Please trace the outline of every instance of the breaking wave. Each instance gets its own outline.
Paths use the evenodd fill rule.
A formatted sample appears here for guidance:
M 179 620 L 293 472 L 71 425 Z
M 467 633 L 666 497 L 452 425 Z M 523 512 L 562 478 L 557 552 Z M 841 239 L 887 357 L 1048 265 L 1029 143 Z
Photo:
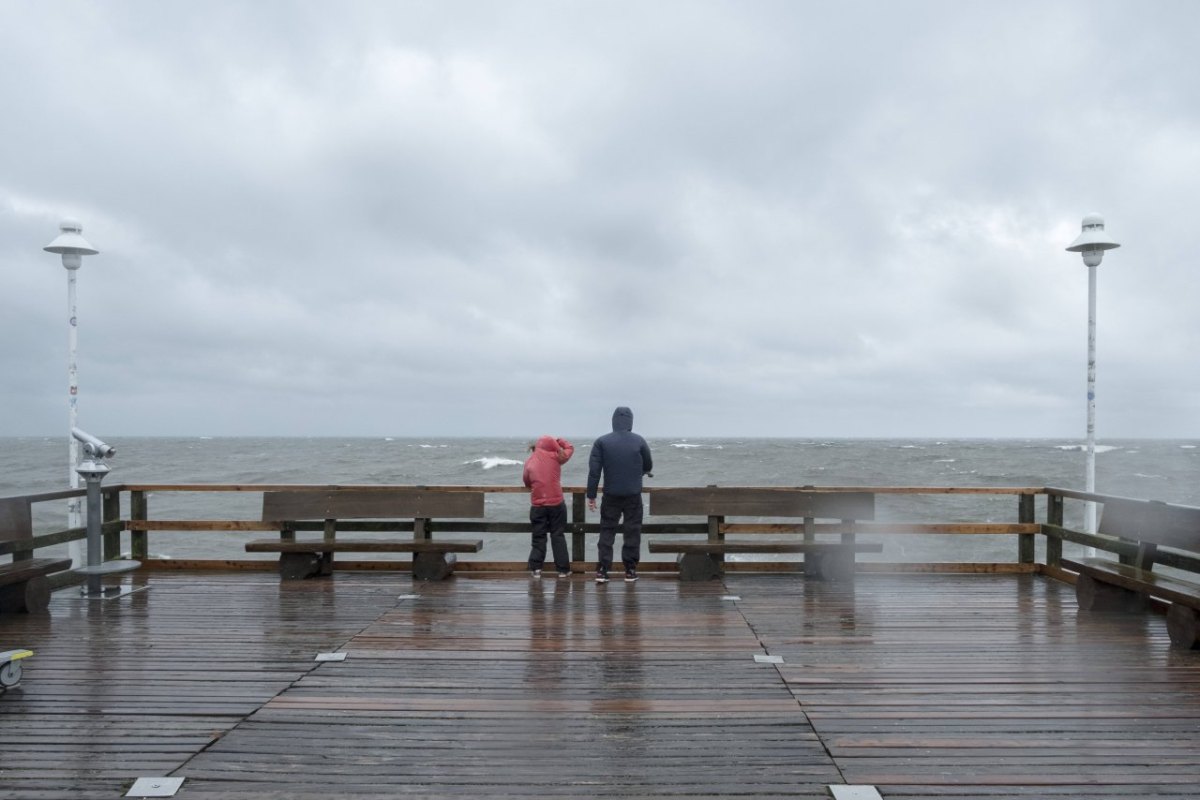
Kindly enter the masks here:
M 1056 449 L 1067 451 L 1086 451 L 1086 445 L 1057 445 Z M 1103 453 L 1121 449 L 1121 447 L 1109 445 L 1095 445 L 1095 453 Z
M 470 465 L 477 464 L 481 465 L 483 469 L 488 470 L 493 469 L 499 466 L 518 466 L 523 465 L 522 461 L 499 457 L 489 457 L 480 458 L 465 462 L 463 464 Z

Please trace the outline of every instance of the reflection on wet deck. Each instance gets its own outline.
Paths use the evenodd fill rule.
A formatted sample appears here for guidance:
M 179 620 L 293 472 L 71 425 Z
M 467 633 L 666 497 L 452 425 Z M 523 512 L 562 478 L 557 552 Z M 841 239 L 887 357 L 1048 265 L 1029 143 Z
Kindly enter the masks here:
M 1200 781 L 1200 654 L 1170 650 L 1162 616 L 1077 616 L 1071 587 L 1036 575 L 860 575 L 853 587 L 809 582 L 796 575 L 730 574 L 723 583 L 691 584 L 654 574 L 634 584 L 465 575 L 437 584 L 413 583 L 407 574 L 339 573 L 332 579 L 282 585 L 270 574 L 155 574 L 132 578 L 152 588 L 116 601 L 85 601 L 69 590 L 56 594 L 50 617 L 0 617 L 0 647 L 32 647 L 22 686 L 0 698 L 0 798 L 115 798 L 138 776 L 171 775 L 187 778 L 177 797 L 238 798 L 417 797 L 685 797 L 824 798 L 827 784 L 875 784 L 884 798 L 1194 797 Z M 345 662 L 316 663 L 316 653 L 345 650 Z M 782 655 L 782 664 L 755 663 L 754 654 Z

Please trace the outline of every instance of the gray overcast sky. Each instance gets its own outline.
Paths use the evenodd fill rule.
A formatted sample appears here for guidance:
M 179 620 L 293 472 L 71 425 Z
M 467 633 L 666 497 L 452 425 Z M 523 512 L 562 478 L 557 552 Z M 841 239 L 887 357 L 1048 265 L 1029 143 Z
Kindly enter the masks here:
M 85 259 L 79 278 L 79 424 L 101 435 L 521 435 L 604 432 L 614 405 L 633 406 L 636 429 L 651 435 L 1084 437 L 1088 270 L 1066 251 L 1085 213 L 1098 210 L 1121 245 L 1099 267 L 1098 437 L 1200 437 L 1200 287 L 1193 236 L 1200 207 L 1200 2 L 579 2 L 56 2 L 0 0 L 0 436 L 58 434 L 66 429 L 66 271 L 43 248 L 71 215 L 102 254 Z

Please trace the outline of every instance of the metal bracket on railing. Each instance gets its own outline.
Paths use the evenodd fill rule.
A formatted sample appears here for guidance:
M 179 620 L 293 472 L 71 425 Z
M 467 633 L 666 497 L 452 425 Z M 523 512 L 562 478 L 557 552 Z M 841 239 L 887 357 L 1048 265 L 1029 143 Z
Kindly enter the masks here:
M 102 583 L 103 576 L 131 571 L 141 567 L 140 561 L 128 560 L 103 561 L 101 530 L 101 482 L 110 470 L 103 460 L 115 454 L 115 449 L 93 436 L 77 428 L 72 428 L 72 435 L 83 444 L 83 450 L 87 458 L 75 471 L 86 481 L 87 497 L 86 532 L 87 540 L 87 565 L 73 570 L 88 577 L 81 594 L 90 599 L 110 599 L 132 593 L 136 590 L 116 586 L 105 588 Z

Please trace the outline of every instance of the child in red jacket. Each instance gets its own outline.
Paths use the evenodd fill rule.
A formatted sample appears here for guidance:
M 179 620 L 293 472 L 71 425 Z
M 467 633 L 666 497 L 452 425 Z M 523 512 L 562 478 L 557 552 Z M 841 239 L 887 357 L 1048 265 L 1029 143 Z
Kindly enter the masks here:
M 561 468 L 573 455 L 574 447 L 568 440 L 542 435 L 531 448 L 532 452 L 524 465 L 523 478 L 524 485 L 531 490 L 531 503 L 530 518 L 532 529 L 532 544 L 528 564 L 532 577 L 540 578 L 546 555 L 546 542 L 549 537 L 559 578 L 568 578 L 570 574 L 570 562 L 565 537 L 567 513 L 561 485 Z

